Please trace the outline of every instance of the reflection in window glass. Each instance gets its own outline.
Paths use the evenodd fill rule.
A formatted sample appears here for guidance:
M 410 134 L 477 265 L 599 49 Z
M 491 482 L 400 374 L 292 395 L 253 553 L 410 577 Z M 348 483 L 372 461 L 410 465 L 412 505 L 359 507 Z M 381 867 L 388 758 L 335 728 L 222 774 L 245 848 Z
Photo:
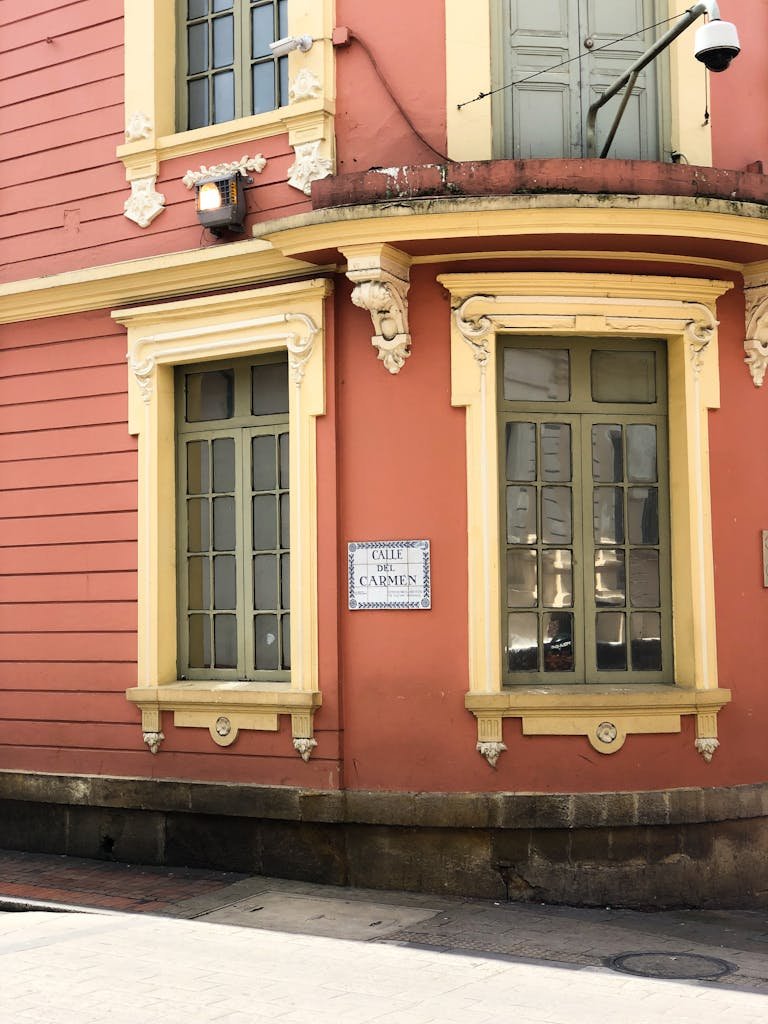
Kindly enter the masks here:
M 507 541 L 511 544 L 528 544 L 536 542 L 536 488 L 523 486 L 508 486 L 506 497 L 507 525 Z
M 198 422 L 230 418 L 233 414 L 234 388 L 233 370 L 223 370 L 186 374 L 186 422 Z
M 542 423 L 540 430 L 541 456 L 541 479 L 548 482 L 569 482 L 572 476 L 571 435 L 571 428 L 569 424 L 551 423 Z
M 634 403 L 654 403 L 656 399 L 656 365 L 654 352 L 612 351 L 596 350 L 591 353 L 591 369 L 592 397 L 595 402 Z
M 506 425 L 506 476 L 508 481 L 532 481 L 536 479 L 536 427 L 535 423 L 517 422 L 511 422 Z
M 538 616 L 534 613 L 514 613 L 507 616 L 507 658 L 509 671 L 513 672 L 526 671 L 536 671 L 538 667 Z
M 596 615 L 596 661 L 598 670 L 626 670 L 627 665 L 625 613 L 621 612 L 601 612 Z
M 543 659 L 545 672 L 555 672 L 572 671 L 574 667 L 573 624 L 573 614 L 564 612 L 553 612 L 543 615 L 543 625 L 544 631 L 543 642 L 544 654 Z
M 510 608 L 521 607 L 536 607 L 538 595 L 537 578 L 537 557 L 535 549 L 512 549 L 507 552 L 507 604 Z
M 505 400 L 535 402 L 568 401 L 570 397 L 570 357 L 567 349 L 536 349 L 508 348 L 504 350 L 503 367 L 503 391 Z

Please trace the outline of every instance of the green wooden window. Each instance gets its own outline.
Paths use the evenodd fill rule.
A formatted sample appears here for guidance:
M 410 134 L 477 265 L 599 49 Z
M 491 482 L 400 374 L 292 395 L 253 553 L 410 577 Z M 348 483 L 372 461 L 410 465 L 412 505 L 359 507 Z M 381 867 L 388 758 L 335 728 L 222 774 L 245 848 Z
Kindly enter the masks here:
M 207 364 L 177 370 L 178 536 L 179 675 L 188 679 L 288 680 L 290 667 L 290 517 L 288 407 L 288 362 L 276 357 L 271 361 L 238 361 L 229 365 Z
M 595 339 L 517 338 L 503 340 L 500 364 L 501 523 L 504 546 L 502 564 L 503 675 L 506 683 L 673 683 L 672 656 L 665 349 L 661 342 L 599 341 Z
M 494 8 L 495 63 L 494 86 L 509 86 L 494 95 L 496 155 L 519 159 L 586 156 L 586 123 L 589 106 L 643 53 L 657 33 L 641 31 L 667 15 L 665 0 L 508 0 L 496 0 Z M 660 142 L 658 70 L 665 66 L 662 58 L 642 71 L 633 89 L 609 155 L 614 158 L 660 160 Z M 598 152 L 602 147 L 620 102 L 621 95 L 602 108 L 597 121 Z
M 288 102 L 288 62 L 286 56 L 274 58 L 268 46 L 271 42 L 288 35 L 287 0 L 182 0 L 178 16 L 179 37 L 177 46 L 180 71 L 178 90 L 178 130 L 187 130 L 225 122 L 248 115 L 270 111 Z

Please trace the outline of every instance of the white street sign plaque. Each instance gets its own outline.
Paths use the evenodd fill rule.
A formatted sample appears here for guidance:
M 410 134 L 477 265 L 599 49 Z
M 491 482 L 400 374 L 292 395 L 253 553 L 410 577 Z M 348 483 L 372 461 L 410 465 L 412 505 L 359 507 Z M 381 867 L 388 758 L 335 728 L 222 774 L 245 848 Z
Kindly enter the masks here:
M 348 576 L 349 608 L 355 610 L 390 609 L 424 610 L 431 609 L 430 541 L 426 540 L 353 541 L 348 544 Z

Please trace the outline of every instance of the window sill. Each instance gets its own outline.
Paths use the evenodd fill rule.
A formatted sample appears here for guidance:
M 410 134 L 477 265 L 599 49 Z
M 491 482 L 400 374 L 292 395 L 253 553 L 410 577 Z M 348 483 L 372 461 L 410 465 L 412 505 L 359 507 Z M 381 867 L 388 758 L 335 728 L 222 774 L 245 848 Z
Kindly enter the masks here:
M 653 686 L 601 687 L 594 686 L 538 687 L 517 688 L 494 693 L 468 692 L 464 704 L 478 719 L 478 749 L 488 758 L 488 751 L 484 747 L 504 749 L 502 739 L 502 718 L 521 718 L 523 735 L 586 736 L 595 750 L 605 755 L 620 750 L 629 734 L 680 733 L 682 715 L 696 715 L 696 748 L 708 762 L 717 747 L 717 713 L 732 699 L 730 690 L 717 688 L 707 690 L 657 685 Z
M 208 728 L 211 738 L 220 746 L 230 746 L 236 739 L 241 729 L 276 732 L 279 728 L 279 715 L 290 715 L 294 749 L 307 761 L 316 742 L 312 736 L 314 712 L 322 703 L 322 695 L 316 691 L 299 691 L 283 683 L 268 684 L 236 681 L 179 681 L 152 687 L 136 687 L 126 691 L 127 698 L 141 710 L 144 739 L 154 754 L 162 741 L 161 718 L 163 711 L 172 711 L 174 727 Z
M 162 161 L 206 152 L 212 149 L 244 144 L 288 132 L 290 145 L 325 140 L 330 137 L 334 107 L 333 103 L 321 97 L 287 105 L 278 109 L 228 122 L 155 138 L 151 136 L 118 146 L 116 156 L 124 163 L 128 180 L 159 174 L 159 166 Z

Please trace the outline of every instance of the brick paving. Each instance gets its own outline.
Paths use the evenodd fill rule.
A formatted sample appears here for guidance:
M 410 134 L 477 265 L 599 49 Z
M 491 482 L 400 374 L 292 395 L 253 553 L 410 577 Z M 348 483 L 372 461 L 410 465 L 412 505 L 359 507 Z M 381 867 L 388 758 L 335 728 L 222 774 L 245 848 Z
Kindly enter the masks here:
M 11 851 L 0 851 L 0 898 L 46 901 L 99 909 L 142 912 L 161 912 L 189 899 L 220 891 L 247 876 L 235 873 L 184 868 L 168 868 L 130 865 L 108 861 L 95 861 L 81 858 Z

